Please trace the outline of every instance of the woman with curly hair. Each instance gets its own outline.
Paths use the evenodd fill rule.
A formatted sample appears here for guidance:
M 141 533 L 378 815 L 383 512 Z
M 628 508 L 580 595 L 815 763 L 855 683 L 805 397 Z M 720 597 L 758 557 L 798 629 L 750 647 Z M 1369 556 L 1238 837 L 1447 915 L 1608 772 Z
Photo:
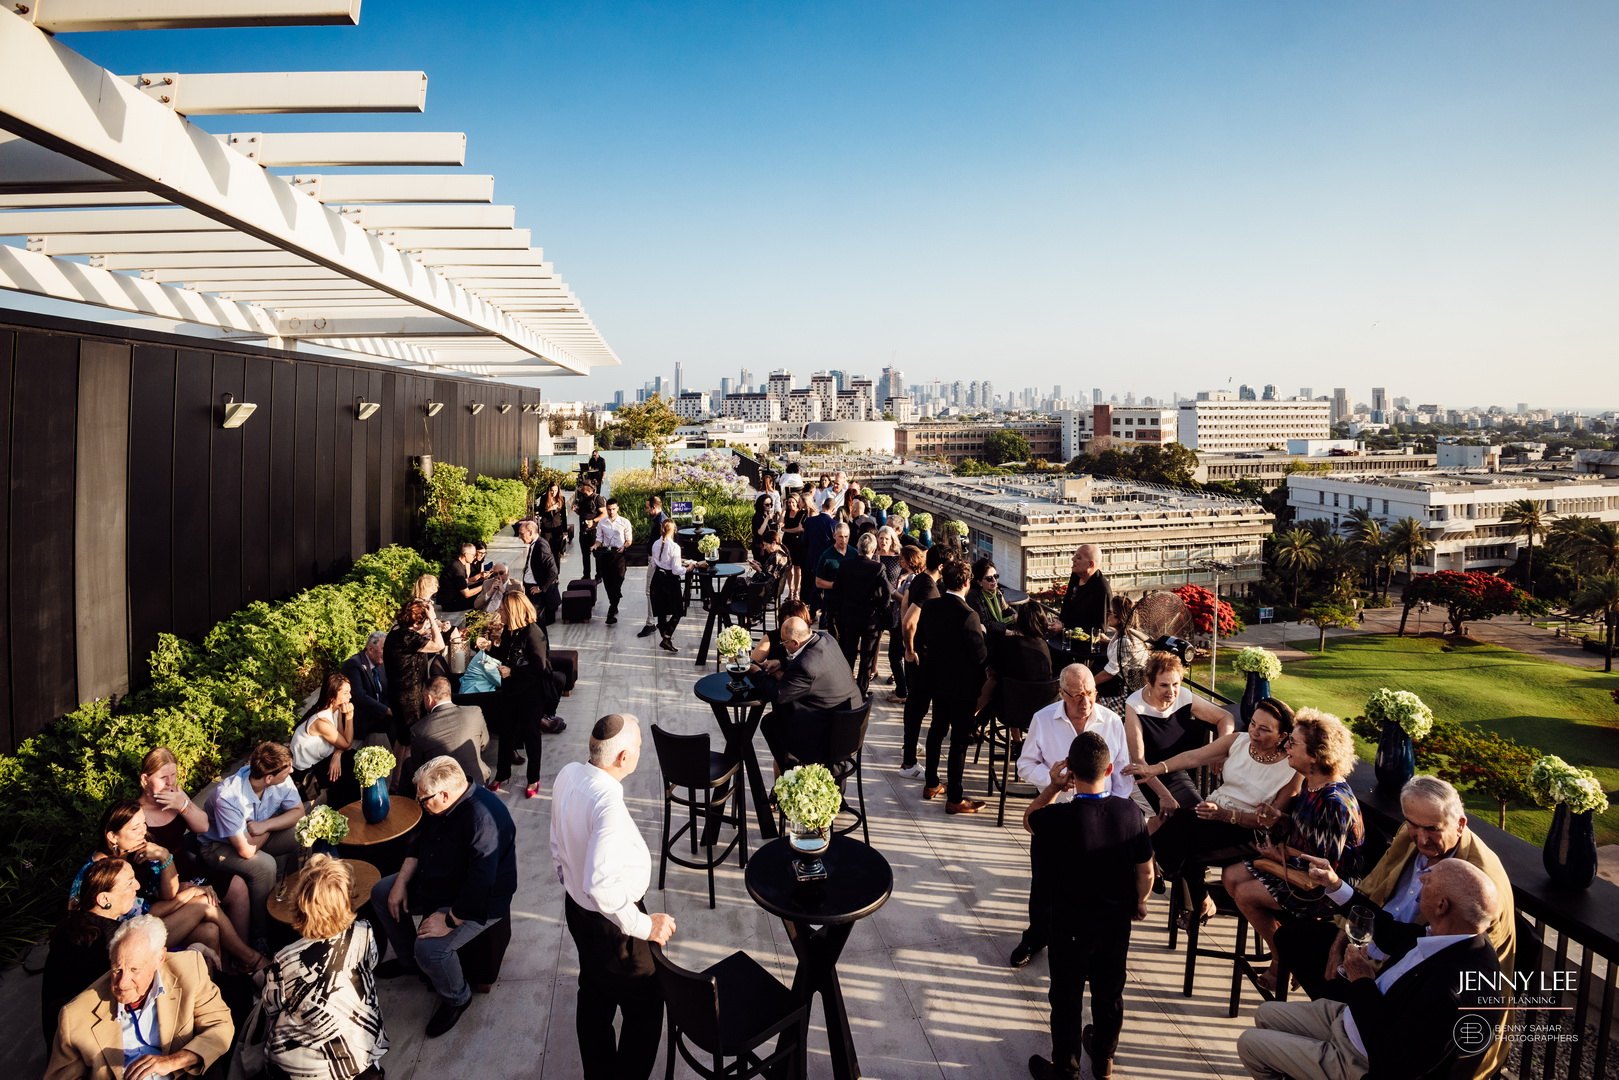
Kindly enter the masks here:
M 1288 761 L 1304 781 L 1291 806 L 1287 839 L 1260 849 L 1259 857 L 1226 867 L 1222 882 L 1239 909 L 1263 939 L 1273 956 L 1269 970 L 1258 980 L 1267 990 L 1275 990 L 1279 967 L 1274 944 L 1279 912 L 1306 919 L 1323 916 L 1335 907 L 1320 888 L 1309 884 L 1307 874 L 1278 874 L 1270 867 L 1307 871 L 1309 865 L 1300 856 L 1325 858 L 1340 875 L 1353 874 L 1366 834 L 1358 802 L 1347 780 L 1356 760 L 1353 738 L 1347 727 L 1336 717 L 1312 708 L 1301 708 L 1296 713 L 1288 749 Z
M 429 679 L 429 665 L 435 655 L 444 652 L 446 647 L 440 626 L 434 618 L 430 601 L 418 595 L 407 601 L 401 608 L 384 642 L 384 661 L 391 700 L 393 740 L 397 746 L 409 746 L 411 739 L 411 728 L 422 714 L 421 694 Z

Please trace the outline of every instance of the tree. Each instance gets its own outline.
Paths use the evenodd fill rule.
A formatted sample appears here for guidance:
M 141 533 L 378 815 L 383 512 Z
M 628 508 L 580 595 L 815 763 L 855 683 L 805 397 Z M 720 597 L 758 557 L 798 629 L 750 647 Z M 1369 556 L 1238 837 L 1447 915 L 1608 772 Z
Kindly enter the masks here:
M 1006 475 L 1014 471 L 978 461 L 971 458 L 966 458 L 953 469 L 954 475 L 964 477 L 994 475 Z
M 1359 554 L 1365 567 L 1372 595 L 1376 597 L 1382 569 L 1392 561 L 1392 554 L 1387 543 L 1387 533 L 1381 521 L 1371 516 L 1369 510 L 1358 508 L 1352 511 L 1348 526 L 1351 543 Z
M 1604 672 L 1613 671 L 1613 654 L 1619 630 L 1619 574 L 1607 573 L 1592 577 L 1584 583 L 1571 609 L 1575 614 L 1601 614 L 1604 622 Z
M 1312 533 L 1302 528 L 1293 528 L 1272 537 L 1272 557 L 1278 568 L 1292 571 L 1292 605 L 1297 607 L 1300 582 L 1303 572 L 1314 568 L 1321 561 L 1318 542 Z
M 1318 574 L 1324 596 L 1329 603 L 1344 604 L 1352 600 L 1355 594 L 1351 581 L 1355 574 L 1356 553 L 1352 544 L 1341 536 L 1330 535 L 1317 541 L 1318 561 Z
M 667 459 L 667 440 L 681 424 L 681 419 L 659 395 L 654 394 L 644 402 L 621 406 L 614 412 L 612 423 L 598 432 L 598 442 L 610 446 L 615 437 L 633 446 L 638 443 L 646 443 L 652 448 L 654 456 L 654 469 L 659 468 Z
M 1425 525 L 1421 520 L 1408 516 L 1398 519 L 1388 530 L 1389 544 L 1396 561 L 1403 563 L 1409 577 L 1415 575 L 1414 567 L 1432 548 Z
M 1301 616 L 1301 621 L 1316 625 L 1319 630 L 1318 652 L 1324 652 L 1326 632 L 1328 628 L 1354 628 L 1358 623 L 1355 612 L 1350 608 L 1336 604 L 1319 604 L 1306 609 Z
M 1435 573 L 1416 575 L 1406 587 L 1403 600 L 1406 613 L 1416 604 L 1425 601 L 1441 605 L 1447 609 L 1452 635 L 1461 636 L 1466 622 L 1487 619 L 1524 610 L 1531 598 L 1499 576 L 1481 571 L 1440 571 Z M 1402 632 L 1406 620 L 1402 615 Z
M 1419 767 L 1423 772 L 1431 772 L 1458 787 L 1470 787 L 1494 798 L 1498 806 L 1498 827 L 1504 829 L 1506 812 L 1510 802 L 1531 803 L 1533 798 L 1527 780 L 1530 769 L 1542 753 L 1518 742 L 1475 727 L 1437 719 L 1433 728 L 1421 744 Z
M 990 433 L 985 440 L 986 459 L 991 464 L 999 464 L 1011 461 L 1024 462 L 1031 457 L 1031 448 L 1026 438 L 1018 432 L 1005 428 L 1000 428 Z
M 1533 576 L 1534 548 L 1536 538 L 1546 532 L 1548 521 L 1545 501 L 1519 498 L 1507 506 L 1502 515 L 1502 521 L 1517 526 L 1517 532 L 1527 538 L 1527 567 L 1526 582 L 1533 591 Z

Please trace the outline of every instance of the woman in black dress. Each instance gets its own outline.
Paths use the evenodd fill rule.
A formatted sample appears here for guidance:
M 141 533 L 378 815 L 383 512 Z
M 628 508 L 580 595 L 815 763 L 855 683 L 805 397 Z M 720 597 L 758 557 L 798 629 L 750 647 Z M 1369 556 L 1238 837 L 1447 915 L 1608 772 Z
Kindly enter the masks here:
M 410 746 L 412 727 L 422 714 L 422 692 L 429 680 L 429 666 L 433 658 L 446 650 L 441 628 L 432 617 L 430 604 L 422 598 L 411 598 L 400 610 L 384 642 L 384 659 L 392 717 L 392 739 L 396 746 Z
M 54 1042 L 60 1009 L 109 970 L 108 942 L 124 917 L 136 913 L 139 885 L 133 866 L 124 859 L 103 859 L 84 872 L 74 903 L 76 907 L 53 933 L 43 973 L 41 990 L 42 1020 L 47 1044 Z
M 559 564 L 566 544 L 566 499 L 560 484 L 552 481 L 540 499 L 536 508 L 537 523 L 542 536 L 548 543 Z
M 1150 654 L 1145 669 L 1146 685 L 1128 698 L 1124 716 L 1127 741 L 1133 765 L 1151 765 L 1181 754 L 1190 754 L 1205 746 L 1211 739 L 1234 730 L 1234 718 L 1223 709 L 1181 686 L 1186 669 L 1177 655 L 1162 651 Z M 1178 810 L 1188 813 L 1202 799 L 1188 771 L 1183 769 L 1146 777 L 1140 788 L 1161 819 Z
M 595 541 L 595 524 L 605 515 L 605 501 L 597 493 L 596 485 L 589 481 L 581 481 L 572 505 L 578 519 L 578 529 L 577 536 L 582 557 L 582 578 L 591 578 L 591 551 Z
M 807 558 L 804 528 L 808 513 L 802 493 L 793 489 L 786 496 L 782 527 L 783 542 L 791 560 L 788 583 L 788 595 L 795 598 L 800 595 L 803 569 Z
M 520 593 L 511 592 L 502 600 L 503 638 L 494 655 L 502 664 L 501 693 L 505 723 L 501 735 L 496 778 L 490 789 L 497 791 L 511 776 L 517 742 L 525 744 L 527 775 L 526 798 L 538 796 L 543 736 L 549 720 L 552 732 L 562 730 L 552 719 L 566 679 L 551 668 L 548 636 L 531 601 Z

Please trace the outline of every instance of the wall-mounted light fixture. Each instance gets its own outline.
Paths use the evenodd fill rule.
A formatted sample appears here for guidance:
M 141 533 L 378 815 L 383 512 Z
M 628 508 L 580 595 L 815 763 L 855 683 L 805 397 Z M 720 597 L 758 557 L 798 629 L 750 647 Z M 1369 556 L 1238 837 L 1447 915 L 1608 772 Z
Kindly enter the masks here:
M 471 414 L 476 415 L 480 413 L 486 406 L 482 403 L 474 402 L 469 406 Z
M 444 403 L 440 402 L 430 401 L 425 404 L 425 408 L 426 415 L 430 417 L 435 416 L 443 409 Z
M 226 393 L 224 397 L 224 407 L 222 427 L 226 429 L 232 429 L 241 427 L 257 409 L 257 405 L 253 403 L 235 401 L 233 395 Z
M 511 403 L 502 403 L 498 406 L 498 410 L 502 415 L 509 413 L 512 407 Z
M 357 400 L 356 405 L 356 411 L 357 419 L 361 421 L 367 420 L 377 412 L 380 408 L 380 403 L 376 402 L 367 402 L 362 398 Z

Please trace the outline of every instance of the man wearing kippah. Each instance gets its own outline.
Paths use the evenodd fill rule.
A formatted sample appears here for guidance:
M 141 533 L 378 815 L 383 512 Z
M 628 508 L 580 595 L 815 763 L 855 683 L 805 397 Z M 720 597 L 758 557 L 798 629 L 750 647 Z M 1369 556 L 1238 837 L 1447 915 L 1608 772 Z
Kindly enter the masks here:
M 639 763 L 643 735 L 636 716 L 612 713 L 599 719 L 591 732 L 588 762 L 570 762 L 558 772 L 554 785 L 549 844 L 559 879 L 565 888 L 565 919 L 578 951 L 580 968 L 576 1021 L 584 1080 L 646 1080 L 653 1070 L 662 1028 L 662 1005 L 649 943 L 667 944 L 675 930 L 675 921 L 665 913 L 647 914 L 642 899 L 650 883 L 651 855 L 625 804 L 622 783 Z M 614 1034 L 614 1013 L 622 1012 L 621 1032 Z

